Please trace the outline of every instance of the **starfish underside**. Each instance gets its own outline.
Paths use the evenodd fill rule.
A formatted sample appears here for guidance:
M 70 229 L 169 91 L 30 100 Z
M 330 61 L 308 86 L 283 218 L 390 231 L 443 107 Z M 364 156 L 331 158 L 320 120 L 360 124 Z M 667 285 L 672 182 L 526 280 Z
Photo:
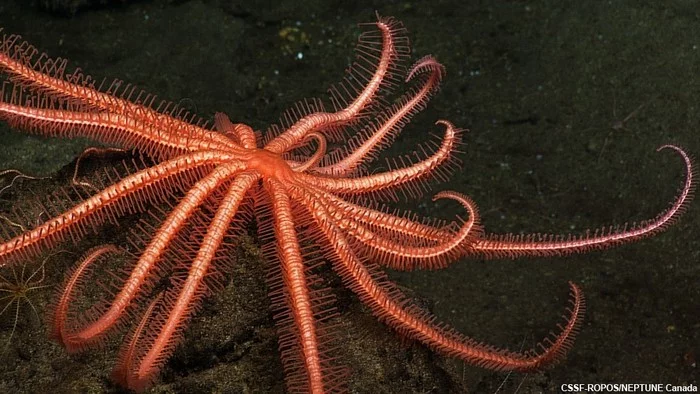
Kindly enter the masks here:
M 67 74 L 65 61 L 47 57 L 15 35 L 4 36 L 0 42 L 0 70 L 8 76 L 0 97 L 0 117 L 16 129 L 64 138 L 79 136 L 141 153 L 149 159 L 123 166 L 119 177 L 107 172 L 105 185 L 74 185 L 80 196 L 49 219 L 23 232 L 5 228 L 0 250 L 0 265 L 30 259 L 62 240 L 79 240 L 91 229 L 126 214 L 160 206 L 154 225 L 144 226 L 130 238 L 137 250 L 125 267 L 117 290 L 84 314 L 75 309 L 79 293 L 103 259 L 121 249 L 107 244 L 89 250 L 68 274 L 52 309 L 52 336 L 72 352 L 99 345 L 107 336 L 136 321 L 123 345 L 113 376 L 123 386 L 140 391 L 150 386 L 173 351 L 204 296 L 221 289 L 231 265 L 231 248 L 255 216 L 265 257 L 270 263 L 268 281 L 289 392 L 344 391 L 345 369 L 329 356 L 334 329 L 333 295 L 316 273 L 319 263 L 330 262 L 333 270 L 377 318 L 404 336 L 418 341 L 437 351 L 487 369 L 533 371 L 560 360 L 571 345 L 584 313 L 584 300 L 579 286 L 571 284 L 571 304 L 558 333 L 542 341 L 537 350 L 512 352 L 481 343 L 460 334 L 411 302 L 387 277 L 382 268 L 401 270 L 442 268 L 464 256 L 490 258 L 565 254 L 612 246 L 655 234 L 674 222 L 689 201 L 694 183 L 690 158 L 680 147 L 666 145 L 684 160 L 688 176 L 672 206 L 652 220 L 575 235 L 488 235 L 482 230 L 473 200 L 453 191 L 438 192 L 433 199 L 452 199 L 466 210 L 466 216 L 450 223 L 390 211 L 381 202 L 396 199 L 399 192 L 412 198 L 429 189 L 431 178 L 445 178 L 458 163 L 453 157 L 464 132 L 445 120 L 436 122 L 445 134 L 439 142 L 418 150 L 417 159 L 400 158 L 385 172 L 371 173 L 368 167 L 437 90 L 444 75 L 444 67 L 428 55 L 406 70 L 403 64 L 410 54 L 403 26 L 392 18 L 378 18 L 359 39 L 356 61 L 343 82 L 329 89 L 333 111 L 326 111 L 321 100 L 304 100 L 283 115 L 281 123 L 260 134 L 244 124 L 233 124 L 223 113 L 215 116 L 214 128 L 167 102 L 154 106 L 155 98 L 119 81 L 98 85 L 79 70 Z M 394 89 L 406 82 L 406 92 L 388 103 Z M 163 277 L 170 277 L 169 286 L 161 286 Z

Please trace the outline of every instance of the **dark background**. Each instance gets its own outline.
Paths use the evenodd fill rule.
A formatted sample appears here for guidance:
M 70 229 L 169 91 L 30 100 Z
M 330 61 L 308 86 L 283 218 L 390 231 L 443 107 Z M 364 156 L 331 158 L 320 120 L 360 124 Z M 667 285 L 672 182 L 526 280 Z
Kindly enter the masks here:
M 654 152 L 662 143 L 678 143 L 695 156 L 700 152 L 698 99 L 700 95 L 700 26 L 695 1 L 618 1 L 608 2 L 516 1 L 377 1 L 355 2 L 309 0 L 304 2 L 224 1 L 126 1 L 81 8 L 75 12 L 50 12 L 20 0 L 4 0 L 0 6 L 0 24 L 7 33 L 17 33 L 52 57 L 64 57 L 97 79 L 117 77 L 192 109 L 208 120 L 216 110 L 227 113 L 231 119 L 263 130 L 299 98 L 322 96 L 329 85 L 340 80 L 352 57 L 360 22 L 373 22 L 377 13 L 402 20 L 409 31 L 415 59 L 431 53 L 448 69 L 441 91 L 387 152 L 387 156 L 408 153 L 440 131 L 433 121 L 444 118 L 466 129 L 462 171 L 434 190 L 453 189 L 470 195 L 479 206 L 484 226 L 490 232 L 576 233 L 609 224 L 640 221 L 654 217 L 671 202 L 684 177 L 681 160 L 668 151 Z M 555 368 L 531 375 L 494 373 L 454 362 L 453 367 L 473 392 L 492 392 L 505 379 L 504 392 L 554 392 L 561 383 L 697 383 L 700 330 L 698 204 L 691 204 L 685 216 L 665 233 L 630 245 L 568 257 L 460 262 L 443 271 L 403 273 L 394 276 L 441 318 L 473 338 L 515 350 L 532 347 L 554 327 L 567 301 L 567 280 L 580 284 L 587 297 L 588 310 L 582 330 L 566 360 Z M 0 126 L 0 168 L 19 168 L 28 173 L 49 175 L 71 162 L 88 143 L 34 138 Z M 49 384 L 57 366 L 48 367 L 40 361 L 62 356 L 62 350 L 41 335 L 41 325 L 26 324 L 10 346 L 17 355 L 5 366 L 0 381 L 7 389 L 33 392 L 33 381 Z M 449 219 L 460 212 L 452 202 L 433 204 L 428 196 L 406 206 L 419 213 Z M 88 391 L 101 392 L 110 363 L 88 365 L 80 375 L 98 382 Z M 76 368 L 89 364 L 83 356 L 69 358 Z M 415 387 L 414 392 L 443 392 L 439 387 Z M 229 392 L 255 392 L 255 388 L 235 386 Z M 631 115 L 621 129 L 612 126 Z M 1 334 L 8 339 L 10 325 Z

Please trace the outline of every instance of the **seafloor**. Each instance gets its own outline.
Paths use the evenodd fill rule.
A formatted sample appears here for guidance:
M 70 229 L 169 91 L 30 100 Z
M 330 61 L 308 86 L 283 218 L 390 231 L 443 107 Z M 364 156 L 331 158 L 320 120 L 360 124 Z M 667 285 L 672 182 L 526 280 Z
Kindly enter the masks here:
M 432 123 L 443 118 L 469 130 L 461 151 L 462 169 L 433 190 L 453 189 L 470 195 L 479 206 L 484 227 L 490 232 L 576 233 L 610 224 L 633 223 L 653 218 L 672 201 L 683 179 L 682 161 L 669 151 L 654 152 L 661 144 L 676 143 L 698 156 L 700 113 L 700 12 L 695 1 L 416 1 L 329 1 L 281 2 L 214 0 L 120 1 L 78 9 L 76 13 L 42 11 L 24 0 L 6 0 L 0 3 L 0 25 L 55 57 L 67 58 L 97 79 L 117 77 L 180 104 L 210 120 L 216 110 L 227 113 L 231 119 L 263 130 L 298 99 L 323 95 L 329 85 L 341 79 L 352 58 L 359 22 L 373 22 L 376 13 L 401 19 L 409 30 L 415 59 L 431 53 L 448 68 L 442 90 L 388 151 L 386 156 L 407 154 L 442 131 Z M 692 203 L 683 218 L 662 234 L 630 245 L 566 257 L 461 261 L 442 271 L 392 275 L 438 317 L 475 339 L 515 350 L 531 348 L 556 326 L 567 302 L 567 280 L 580 284 L 587 296 L 587 316 L 569 356 L 556 367 L 530 375 L 487 371 L 437 356 L 422 347 L 401 341 L 379 324 L 346 292 L 340 292 L 341 327 L 347 332 L 341 355 L 354 372 L 350 386 L 354 392 L 557 392 L 563 383 L 698 383 L 700 346 L 700 272 L 699 209 Z M 187 332 L 185 342 L 166 366 L 156 392 L 279 392 L 284 390 L 271 316 L 265 312 L 267 303 L 256 245 L 249 242 L 226 290 L 206 304 Z M 103 350 L 70 356 L 45 336 L 45 324 L 26 306 L 20 309 L 13 338 L 14 308 L 3 313 L 0 340 L 5 347 L 0 364 L 0 392 L 117 392 L 108 379 L 116 338 Z M 3 210 L 68 181 L 74 159 L 88 142 L 35 138 L 0 125 L 0 168 L 14 168 L 50 179 L 21 183 L 0 196 Z M 455 203 L 432 204 L 429 196 L 402 204 L 418 213 L 449 219 L 460 213 Z M 47 259 L 45 284 L 57 284 L 76 256 L 65 254 Z M 44 311 L 53 291 L 46 287 L 27 294 L 40 314 Z M 95 244 L 103 237 L 123 238 L 113 227 L 88 238 Z M 88 244 L 56 247 L 77 254 Z M 26 265 L 27 273 L 36 269 L 38 262 Z

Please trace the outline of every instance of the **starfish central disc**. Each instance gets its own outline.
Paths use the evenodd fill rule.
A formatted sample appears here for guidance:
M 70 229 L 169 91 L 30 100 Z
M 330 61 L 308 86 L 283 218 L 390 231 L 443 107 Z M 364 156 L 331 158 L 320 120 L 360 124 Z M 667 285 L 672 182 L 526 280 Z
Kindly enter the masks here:
M 282 181 L 290 181 L 293 177 L 293 171 L 287 162 L 283 158 L 276 154 L 264 149 L 256 149 L 252 151 L 247 163 L 248 168 L 256 170 L 261 174 L 263 178 L 269 179 L 273 178 Z

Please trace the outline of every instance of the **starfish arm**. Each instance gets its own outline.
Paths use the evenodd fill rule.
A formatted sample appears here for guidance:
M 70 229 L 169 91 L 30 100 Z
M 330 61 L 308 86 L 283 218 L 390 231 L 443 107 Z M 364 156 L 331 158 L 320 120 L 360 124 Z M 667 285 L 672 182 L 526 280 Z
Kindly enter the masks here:
M 275 153 L 285 153 L 300 143 L 309 132 L 325 129 L 332 125 L 338 125 L 348 123 L 357 119 L 360 114 L 375 98 L 378 92 L 390 79 L 392 65 L 400 55 L 397 46 L 397 33 L 403 30 L 400 23 L 390 18 L 380 18 L 376 25 L 381 33 L 381 48 L 377 57 L 374 38 L 368 35 L 369 39 L 365 43 L 361 37 L 358 47 L 359 55 L 357 59 L 363 61 L 353 64 L 361 72 L 347 79 L 348 86 L 341 86 L 344 90 L 357 89 L 357 94 L 353 101 L 343 108 L 335 113 L 315 112 L 303 117 L 296 122 L 283 133 L 268 143 L 265 148 Z M 364 63 L 371 65 L 374 71 L 369 79 L 364 75 L 368 67 Z M 355 86 L 358 80 L 368 80 L 361 90 Z M 336 102 L 344 101 L 344 99 L 336 97 Z
M 502 257 L 509 257 L 558 255 L 583 252 L 593 249 L 600 249 L 630 242 L 653 235 L 664 230 L 674 222 L 682 214 L 692 198 L 695 185 L 695 172 L 692 161 L 688 155 L 682 148 L 672 145 L 664 145 L 656 150 L 672 149 L 680 155 L 684 162 L 686 170 L 686 178 L 684 184 L 676 198 L 669 208 L 654 219 L 619 228 L 613 226 L 600 228 L 592 234 L 588 232 L 582 235 L 561 235 L 557 236 L 540 234 L 518 235 L 488 235 L 484 238 L 476 241 L 472 247 L 471 253 L 491 258 Z
M 402 235 L 415 241 L 426 240 L 432 243 L 437 243 L 449 237 L 453 234 L 442 226 L 429 225 L 404 217 L 397 213 L 391 214 L 383 211 L 362 206 L 343 200 L 327 192 L 323 197 L 334 205 L 344 210 L 347 214 L 374 231 L 390 237 Z
M 108 304 L 108 308 L 82 327 L 72 332 L 62 334 L 63 343 L 69 351 L 77 351 L 101 342 L 110 331 L 123 319 L 125 311 L 139 293 L 153 278 L 159 276 L 154 274 L 159 268 L 155 266 L 160 262 L 167 247 L 185 225 L 187 221 L 205 199 L 225 181 L 243 169 L 242 164 L 228 164 L 220 166 L 195 184 L 186 194 L 161 225 L 140 256 L 129 276 L 122 285 L 120 290 Z M 66 287 L 64 290 L 66 303 L 73 299 L 73 288 Z M 64 321 L 67 317 L 63 315 L 57 315 L 53 321 L 58 322 Z M 75 272 L 72 276 L 80 276 L 83 272 Z
M 321 206 L 315 204 L 308 207 L 325 236 L 329 246 L 333 251 L 334 269 L 377 317 L 400 333 L 419 341 L 434 349 L 447 355 L 456 357 L 471 364 L 494 370 L 506 370 L 531 371 L 553 363 L 562 358 L 570 347 L 580 324 L 585 307 L 583 295 L 577 285 L 571 283 L 571 289 L 573 296 L 572 306 L 565 325 L 553 341 L 546 340 L 550 347 L 541 346 L 542 350 L 539 354 L 533 350 L 522 354 L 497 349 L 466 337 L 442 323 L 436 322 L 434 317 L 412 304 L 384 274 L 379 272 L 375 265 L 361 262 L 339 229 L 334 225 L 332 220 Z
M 376 261 L 381 265 L 397 270 L 406 271 L 418 269 L 441 269 L 465 254 L 473 242 L 474 233 L 478 233 L 478 217 L 476 206 L 471 199 L 464 195 L 455 192 L 445 191 L 434 196 L 433 201 L 443 198 L 448 198 L 458 201 L 468 212 L 468 217 L 457 232 L 441 240 L 438 244 L 427 246 L 418 246 L 410 245 L 401 234 L 390 237 L 382 237 L 356 221 L 349 216 L 335 210 L 328 204 L 328 213 L 334 217 L 336 225 L 365 246 L 370 260 Z M 323 201 L 322 197 L 317 195 L 318 200 Z
M 116 363 L 111 375 L 112 380 L 120 384 L 125 387 L 131 387 L 130 382 L 137 382 L 138 378 L 134 374 L 134 362 L 137 360 L 139 348 L 139 339 L 143 334 L 148 332 L 148 324 L 150 323 L 156 307 L 159 305 L 164 293 L 160 292 L 150 303 L 142 315 L 138 325 L 130 332 L 120 349 L 117 363 Z
M 316 150 L 311 156 L 300 162 L 288 162 L 293 170 L 297 172 L 303 172 L 308 170 L 317 166 L 324 156 L 326 152 L 327 146 L 327 142 L 325 137 L 321 134 L 316 132 L 308 133 L 306 140 L 316 140 L 318 145 Z
M 324 380 L 321 356 L 319 352 L 319 341 L 316 322 L 301 253 L 294 224 L 294 218 L 288 194 L 282 184 L 272 178 L 264 182 L 269 196 L 273 219 L 272 225 L 277 243 L 277 252 L 281 268 L 280 270 L 285 287 L 286 311 L 289 315 L 293 328 L 290 335 L 280 335 L 280 349 L 288 349 L 282 351 L 283 362 L 285 366 L 288 391 L 295 392 L 324 393 Z M 301 363 L 301 368 L 295 369 L 296 363 Z
M 217 144 L 235 149 L 235 145 L 223 136 L 179 119 L 175 108 L 169 109 L 173 104 L 160 103 L 164 113 L 151 109 L 150 105 L 155 100 L 155 96 L 149 94 L 142 98 L 143 90 L 134 100 L 148 105 L 135 104 L 129 101 L 135 90 L 131 85 L 122 89 L 122 95 L 126 95 L 127 99 L 116 97 L 122 81 L 115 80 L 105 93 L 93 88 L 94 81 L 77 70 L 72 74 L 64 76 L 67 61 L 59 59 L 52 59 L 42 53 L 38 58 L 34 57 L 39 51 L 27 42 L 22 42 L 18 35 L 0 36 L 0 69 L 12 75 L 11 80 L 16 83 L 36 92 L 38 96 L 42 96 L 70 104 L 86 105 L 90 108 L 106 111 L 119 115 L 136 117 L 140 121 L 162 129 L 164 133 L 188 135 L 193 139 L 201 139 L 213 145 Z M 168 129 L 162 126 L 166 124 L 172 127 Z M 10 102 L 15 101 L 10 95 Z
M 14 257 L 28 258 L 54 242 L 65 238 L 70 235 L 80 237 L 88 224 L 97 225 L 116 213 L 130 211 L 139 206 L 142 200 L 163 200 L 169 190 L 177 188 L 179 183 L 188 179 L 192 172 L 200 171 L 205 167 L 227 162 L 239 162 L 229 154 L 204 151 L 176 158 L 142 170 L 126 177 L 76 205 L 62 214 L 47 221 L 33 229 L 0 243 L 0 268 Z
M 169 158 L 188 151 L 207 150 L 240 151 L 240 148 L 232 148 L 210 139 L 194 138 L 190 134 L 164 132 L 169 129 L 163 124 L 155 125 L 143 122 L 132 114 L 119 114 L 108 112 L 94 112 L 76 111 L 19 105 L 0 101 L 0 119 L 6 120 L 11 126 L 21 129 L 25 129 L 44 136 L 73 137 L 85 137 L 106 144 L 138 149 L 145 153 L 159 157 Z
M 253 130 L 248 126 L 244 124 L 233 124 L 225 113 L 216 112 L 215 115 L 215 128 L 220 132 L 226 135 L 232 135 L 241 146 L 246 149 L 255 149 L 257 146 L 255 134 Z
M 126 355 L 131 360 L 122 360 L 122 365 L 131 365 L 132 371 L 115 371 L 115 376 L 126 375 L 126 386 L 139 392 L 148 387 L 157 376 L 163 365 L 181 339 L 182 331 L 208 290 L 206 277 L 211 274 L 211 264 L 238 209 L 248 191 L 260 177 L 256 174 L 244 172 L 238 175 L 229 188 L 209 225 L 185 280 L 174 280 L 176 286 L 165 294 L 163 306 L 150 324 L 148 336 L 142 337 L 134 335 L 133 340 L 137 342 L 136 346 L 142 350 L 138 356 L 130 352 Z
M 362 132 L 364 136 L 364 142 L 358 144 L 356 138 L 349 141 L 350 146 L 357 144 L 352 150 L 339 160 L 330 165 L 313 170 L 322 174 L 345 175 L 351 173 L 362 164 L 366 164 L 375 158 L 381 148 L 388 146 L 414 114 L 425 108 L 430 97 L 438 90 L 440 82 L 444 75 L 444 67 L 429 55 L 418 61 L 410 70 L 406 82 L 410 81 L 415 75 L 428 74 L 420 84 L 419 88 L 403 96 L 398 103 L 385 113 L 379 115 L 380 119 L 377 125 L 373 125 Z
M 73 296 L 74 290 L 84 285 L 86 279 L 86 275 L 92 271 L 93 265 L 102 259 L 105 255 L 117 253 L 118 249 L 113 245 L 100 245 L 89 250 L 80 258 L 77 266 L 73 269 L 69 271 L 58 295 L 56 303 L 51 306 L 49 316 L 50 337 L 54 339 L 58 342 L 65 345 L 71 340 L 71 335 L 70 328 L 65 326 L 68 322 L 69 309 Z M 66 346 L 71 350 L 76 350 L 76 346 Z
M 324 177 L 303 173 L 298 175 L 299 182 L 307 183 L 331 193 L 350 195 L 385 191 L 396 186 L 408 186 L 422 180 L 449 159 L 459 140 L 459 131 L 449 122 L 441 120 L 435 123 L 446 127 L 445 136 L 441 145 L 435 153 L 426 159 L 407 167 L 397 169 L 382 173 L 355 178 L 342 178 Z

